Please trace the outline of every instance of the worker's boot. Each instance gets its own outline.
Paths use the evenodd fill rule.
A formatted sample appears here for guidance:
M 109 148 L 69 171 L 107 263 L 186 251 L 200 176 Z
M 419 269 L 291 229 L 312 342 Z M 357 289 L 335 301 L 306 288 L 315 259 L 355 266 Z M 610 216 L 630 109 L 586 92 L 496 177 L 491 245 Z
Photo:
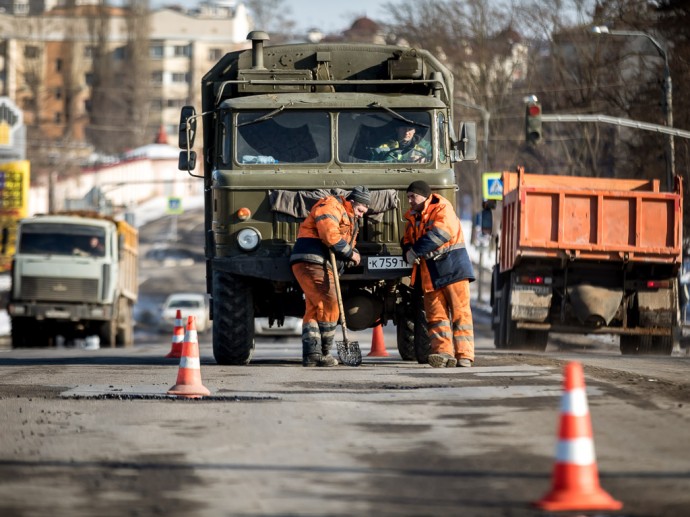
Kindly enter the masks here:
M 337 323 L 318 322 L 321 338 L 321 360 L 319 366 L 328 367 L 336 366 L 338 362 L 336 358 L 330 354 L 333 344 Z
M 316 325 L 312 324 L 303 324 L 302 342 L 303 346 L 303 361 L 302 365 L 305 367 L 313 367 L 320 366 L 322 359 L 320 334 Z

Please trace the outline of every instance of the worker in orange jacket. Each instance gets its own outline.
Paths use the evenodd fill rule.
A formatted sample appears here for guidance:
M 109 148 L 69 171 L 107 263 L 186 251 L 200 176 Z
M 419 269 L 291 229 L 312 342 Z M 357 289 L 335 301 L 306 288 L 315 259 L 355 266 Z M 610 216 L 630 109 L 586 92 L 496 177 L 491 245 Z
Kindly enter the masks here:
M 303 320 L 302 340 L 303 346 L 303 366 L 335 366 L 339 362 L 329 353 L 332 347 L 338 321 L 339 311 L 333 273 L 331 269 L 329 249 L 333 251 L 337 261 L 359 265 L 360 255 L 355 246 L 359 220 L 367 211 L 371 201 L 371 195 L 367 187 L 357 186 L 346 197 L 338 196 L 328 196 L 316 202 L 306 219 L 301 223 L 296 241 L 290 259 L 292 270 L 304 294 L 306 308 Z
M 405 213 L 406 225 L 402 244 L 407 263 L 413 265 L 411 282 L 421 281 L 431 351 L 427 362 L 433 367 L 471 367 L 474 361 L 474 344 L 473 323 L 470 305 L 470 294 L 469 283 L 475 279 L 471 262 L 468 255 L 460 222 L 451 203 L 441 195 L 434 193 L 426 182 L 419 180 L 411 183 L 407 189 L 407 198 L 411 208 Z

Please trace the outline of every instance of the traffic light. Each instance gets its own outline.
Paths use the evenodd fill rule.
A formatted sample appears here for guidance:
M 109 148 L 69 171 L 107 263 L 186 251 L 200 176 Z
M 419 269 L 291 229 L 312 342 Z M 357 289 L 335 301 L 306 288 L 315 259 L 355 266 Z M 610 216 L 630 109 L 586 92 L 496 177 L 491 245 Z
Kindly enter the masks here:
M 535 144 L 539 143 L 542 138 L 542 133 L 541 104 L 536 101 L 529 101 L 526 105 L 526 113 L 525 122 L 526 140 L 528 143 Z

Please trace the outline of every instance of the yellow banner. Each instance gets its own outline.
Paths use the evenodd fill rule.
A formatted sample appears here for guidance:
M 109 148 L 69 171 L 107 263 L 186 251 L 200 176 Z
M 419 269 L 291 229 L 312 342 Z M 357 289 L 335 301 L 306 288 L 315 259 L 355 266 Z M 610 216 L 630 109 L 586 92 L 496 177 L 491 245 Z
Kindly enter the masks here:
M 30 180 L 30 162 L 25 160 L 10 162 L 0 163 L 0 271 L 8 271 L 11 266 L 11 262 L 15 252 L 17 221 L 28 216 L 28 196 Z

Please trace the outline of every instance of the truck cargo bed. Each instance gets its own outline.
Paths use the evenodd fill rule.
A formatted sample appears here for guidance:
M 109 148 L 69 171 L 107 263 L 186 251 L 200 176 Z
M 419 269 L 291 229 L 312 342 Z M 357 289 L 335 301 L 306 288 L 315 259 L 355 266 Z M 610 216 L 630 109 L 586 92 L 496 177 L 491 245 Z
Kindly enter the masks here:
M 682 196 L 680 180 L 676 180 L 674 192 L 659 192 L 659 180 L 635 180 L 526 174 L 520 167 L 517 172 L 503 172 L 504 190 L 500 255 L 500 268 L 502 272 L 513 268 L 525 257 L 542 257 L 546 259 L 648 262 L 668 264 L 680 264 L 682 260 Z

